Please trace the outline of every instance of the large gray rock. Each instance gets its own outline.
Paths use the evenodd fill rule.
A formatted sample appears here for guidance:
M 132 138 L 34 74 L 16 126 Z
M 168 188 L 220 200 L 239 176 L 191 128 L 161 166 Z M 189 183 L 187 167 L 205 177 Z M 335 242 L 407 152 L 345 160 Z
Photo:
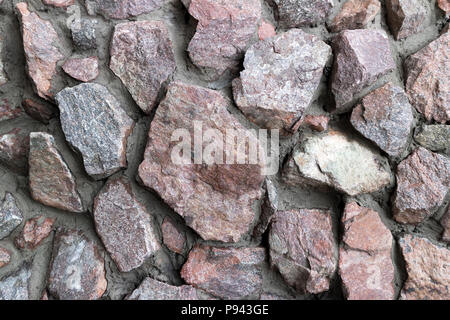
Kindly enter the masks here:
M 441 125 L 437 124 L 435 125 L 426 125 L 417 131 L 414 138 L 419 144 L 428 149 L 432 151 L 440 152 L 444 152 L 448 155 L 450 155 L 450 125 Z
M 302 27 L 319 24 L 325 22 L 334 5 L 334 0 L 266 0 L 275 8 L 275 15 L 281 27 L 285 28 Z
M 129 300 L 200 300 L 197 294 L 197 290 L 193 287 L 188 285 L 179 286 L 179 287 L 170 285 L 150 278 L 146 278 L 140 285 L 140 286 L 131 293 L 126 299 Z
M 97 49 L 96 30 L 97 20 L 91 20 L 83 18 L 79 20 L 76 20 L 72 23 L 70 28 L 71 32 L 72 39 L 76 47 L 77 47 L 83 50 Z
M 10 233 L 22 223 L 23 219 L 23 215 L 16 203 L 16 201 L 13 195 L 7 192 L 4 199 L 0 205 L 0 240 L 10 235 Z
M 142 14 L 151 12 L 160 8 L 168 0 L 135 0 L 131 1 L 127 0 L 84 0 L 85 4 L 87 10 L 90 15 L 99 14 L 108 19 L 126 19 L 141 15 Z
M 28 264 L 23 264 L 17 271 L 10 275 L 5 277 L 0 280 L 0 300 L 30 300 L 30 294 L 29 290 L 30 286 L 31 269 Z

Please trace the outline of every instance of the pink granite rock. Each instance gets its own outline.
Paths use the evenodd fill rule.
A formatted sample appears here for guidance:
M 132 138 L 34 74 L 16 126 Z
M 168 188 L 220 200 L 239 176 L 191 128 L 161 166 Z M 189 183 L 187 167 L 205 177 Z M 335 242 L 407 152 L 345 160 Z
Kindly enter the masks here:
M 262 20 L 261 24 L 259 27 L 258 32 L 258 36 L 260 40 L 264 40 L 268 38 L 272 37 L 276 35 L 275 27 L 271 24 L 268 22 L 264 20 Z
M 438 0 L 437 3 L 438 3 L 438 7 L 448 15 L 449 15 L 450 11 L 450 1 L 448 0 Z
M 390 28 L 396 40 L 402 39 L 418 33 L 422 31 L 427 27 L 430 14 L 430 2 L 426 0 L 386 0 L 387 20 Z
M 185 285 L 179 287 L 170 285 L 150 278 L 146 278 L 140 285 L 140 286 L 131 293 L 126 299 L 129 300 L 199 300 L 196 289 L 191 286 Z
M 8 264 L 9 264 L 11 257 L 11 253 L 7 249 L 0 247 L 0 269 Z
M 302 123 L 306 125 L 312 129 L 319 132 L 327 131 L 328 127 L 329 120 L 330 120 L 328 116 L 324 115 L 315 116 L 311 115 L 307 115 L 304 119 Z
M 49 236 L 53 229 L 53 225 L 56 219 L 51 218 L 47 218 L 40 216 L 27 220 L 21 233 L 16 237 L 15 242 L 16 247 L 23 249 L 33 249 L 40 245 L 41 242 Z
M 43 0 L 43 2 L 44 4 L 52 6 L 57 7 L 65 8 L 70 6 L 74 4 L 76 2 L 73 0 Z
M 73 78 L 83 82 L 88 82 L 96 79 L 99 73 L 98 68 L 98 58 L 94 56 L 95 57 L 81 58 L 73 58 L 66 61 L 62 67 L 65 72 Z
M 345 30 L 362 29 L 366 27 L 371 21 L 373 21 L 380 10 L 381 6 L 379 0 L 348 0 L 343 6 L 340 12 L 337 14 L 329 25 L 332 32 L 339 32 Z
M 172 220 L 169 218 L 165 218 L 163 222 L 161 227 L 163 239 L 164 244 L 172 251 L 180 254 L 184 254 L 186 239 L 185 234 L 179 231 Z

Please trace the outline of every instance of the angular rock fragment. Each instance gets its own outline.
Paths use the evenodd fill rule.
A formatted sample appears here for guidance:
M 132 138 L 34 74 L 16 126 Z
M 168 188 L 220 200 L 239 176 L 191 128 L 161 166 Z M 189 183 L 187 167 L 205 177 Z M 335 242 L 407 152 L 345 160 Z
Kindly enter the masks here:
M 262 20 L 258 30 L 258 36 L 260 40 L 264 40 L 268 38 L 272 37 L 276 35 L 276 32 L 274 26 L 268 22 L 264 20 Z
M 336 15 L 332 21 L 329 26 L 332 32 L 339 32 L 345 30 L 363 29 L 374 19 L 380 10 L 381 6 L 379 0 L 348 0 L 343 6 L 340 12 Z
M 140 21 L 119 24 L 115 26 L 110 52 L 111 56 L 110 65 L 111 70 L 119 77 L 127 88 L 138 105 L 145 113 L 150 113 L 159 101 L 166 83 L 175 71 L 176 67 L 172 45 L 166 25 L 160 21 Z
M 315 1 L 307 0 L 266 0 L 275 8 L 275 15 L 281 27 L 285 28 L 302 27 L 319 24 L 325 21 L 334 6 L 333 0 L 313 0 Z
M 406 235 L 398 241 L 406 264 L 406 269 L 408 277 L 402 290 L 400 298 L 404 300 L 446 300 L 450 299 L 450 289 L 449 285 L 450 281 L 450 251 L 444 247 L 440 247 L 433 244 L 428 239 L 417 237 L 410 235 Z
M 93 300 L 101 298 L 107 287 L 107 282 L 105 276 L 105 271 L 103 255 L 97 246 L 80 231 L 59 229 L 56 234 L 55 237 L 49 276 L 48 281 L 48 291 L 54 297 L 61 300 Z
M 53 225 L 56 219 L 51 218 L 47 218 L 40 216 L 27 220 L 24 227 L 22 231 L 19 235 L 15 240 L 15 244 L 17 248 L 24 249 L 33 249 L 37 247 L 42 241 L 48 237 L 53 229 Z
M 30 300 L 30 294 L 29 289 L 30 285 L 31 269 L 29 265 L 25 264 L 11 275 L 7 276 L 0 280 L 0 300 L 6 300 L 4 301 L 15 300 Z
M 261 164 L 251 164 L 246 154 L 233 146 L 225 146 L 222 139 L 232 130 L 244 130 L 243 126 L 226 110 L 230 102 L 216 91 L 176 82 L 170 85 L 165 99 L 158 107 L 149 132 L 149 138 L 143 162 L 139 168 L 139 175 L 144 185 L 154 190 L 179 214 L 183 217 L 188 225 L 200 234 L 203 239 L 230 242 L 236 242 L 248 232 L 255 218 L 255 213 L 252 208 L 254 201 L 261 197 L 261 187 L 263 180 Z M 181 144 L 183 150 L 191 146 L 191 134 L 197 124 L 199 128 L 218 130 L 222 136 L 207 143 L 205 139 L 203 146 L 214 147 L 218 155 L 223 154 L 225 150 L 233 148 L 230 154 L 234 159 L 246 158 L 245 164 L 221 164 L 206 164 L 205 160 L 200 164 L 193 164 L 199 156 L 193 155 L 191 160 L 191 151 L 183 151 L 182 159 L 177 159 Z M 171 141 L 175 129 L 185 128 L 183 141 L 177 144 Z M 248 142 L 258 150 L 259 145 L 255 135 L 248 134 Z M 222 157 L 223 163 L 226 157 Z
M 331 55 L 331 48 L 317 37 L 306 33 L 299 29 L 294 29 L 277 36 L 257 43 L 250 47 L 245 56 L 244 65 L 245 70 L 241 72 L 240 77 L 233 81 L 233 91 L 234 99 L 237 105 L 247 118 L 261 127 L 271 129 L 281 129 L 287 133 L 303 115 L 312 102 L 321 79 L 324 67 Z
M 260 216 L 259 221 L 254 230 L 253 233 L 254 238 L 260 240 L 270 224 L 274 216 L 278 209 L 278 197 L 277 190 L 274 184 L 270 179 L 266 179 L 265 183 L 265 187 L 266 191 L 264 199 L 261 205 L 261 212 Z
M 450 155 L 450 125 L 425 125 L 416 133 L 414 139 L 421 145 L 429 150 L 438 152 L 439 151 L 445 152 L 448 155 Z
M 397 182 L 397 187 L 393 199 L 393 215 L 395 220 L 401 223 L 410 224 L 418 224 L 428 217 L 433 214 L 436 209 L 443 204 L 444 199 L 450 187 L 450 159 L 444 156 L 431 152 L 424 148 L 419 147 L 407 158 L 398 165 L 396 174 Z
M 71 88 L 67 88 L 58 93 L 56 97 L 60 111 L 61 124 L 67 141 L 82 154 L 85 169 L 88 174 L 95 179 L 103 179 L 126 167 L 126 152 L 127 140 L 134 126 L 134 121 L 127 115 L 113 95 L 102 85 L 91 83 L 85 83 Z
M 189 5 L 189 12 L 198 22 L 196 33 L 189 44 L 188 49 L 189 56 L 193 63 L 203 71 L 207 80 L 214 81 L 222 77 L 233 75 L 238 72 L 242 57 L 250 44 L 256 40 L 258 28 L 261 18 L 261 4 L 259 0 L 192 0 Z
M 406 76 L 406 91 L 409 97 L 411 104 L 429 121 L 434 120 L 439 123 L 444 123 L 450 120 L 450 79 L 448 75 L 450 72 L 450 58 L 448 54 L 450 47 L 450 32 L 445 32 L 439 38 L 406 59 L 404 65 Z
M 282 211 L 278 211 L 273 218 L 269 238 L 271 264 L 277 268 L 286 282 L 300 293 L 310 293 L 315 294 L 326 291 L 329 289 L 331 279 L 335 271 L 337 263 L 337 245 L 334 239 L 332 227 L 331 212 L 324 210 L 319 210 L 299 209 L 301 210 Z
M 37 201 L 48 206 L 71 212 L 84 212 L 82 201 L 76 187 L 76 182 L 74 176 L 62 157 L 56 146 L 53 136 L 40 132 L 32 132 L 30 135 L 29 175 L 29 181 L 32 198 Z
M 395 68 L 395 64 L 391 54 L 389 41 L 385 32 L 381 30 L 347 30 L 338 34 L 333 41 L 333 45 L 335 57 L 331 79 L 331 89 L 335 99 L 336 105 L 336 112 L 340 113 L 349 111 L 358 95 L 362 90 L 371 85 L 379 78 Z
M 386 159 L 377 154 L 357 140 L 353 140 L 342 133 L 335 131 L 331 131 L 326 134 L 308 137 L 302 141 L 285 168 L 284 177 L 286 182 L 293 185 L 308 185 L 320 188 L 327 187 L 332 187 L 340 191 L 353 196 L 364 193 L 370 193 L 381 189 L 391 183 L 391 172 Z
M 29 134 L 28 131 L 21 128 L 16 128 L 0 136 L 0 162 L 6 166 L 22 174 L 27 173 L 28 169 L 29 138 Z
M 448 15 L 449 15 L 450 11 L 450 1 L 448 0 L 438 0 L 437 3 L 438 3 L 438 7 Z
M 264 248 L 222 248 L 206 246 L 196 246 L 190 253 L 187 261 L 181 271 L 182 278 L 189 284 L 197 288 L 201 289 L 214 296 L 223 299 L 240 299 L 248 297 L 259 297 L 262 289 L 262 280 L 261 265 L 265 259 L 265 252 Z
M 43 0 L 43 2 L 44 4 L 52 6 L 57 7 L 65 8 L 70 6 L 74 4 L 74 0 Z
M 405 93 L 401 87 L 397 87 L 389 83 L 373 91 L 362 99 L 362 102 L 354 108 L 351 117 L 351 122 L 355 129 L 360 132 L 363 136 L 372 141 L 389 155 L 393 157 L 400 156 L 405 150 L 408 144 L 414 120 L 412 108 Z
M 151 12 L 160 8 L 168 0 L 136 0 L 132 1 L 126 0 L 84 0 L 85 4 L 87 10 L 90 15 L 99 14 L 108 19 L 127 19 L 133 17 L 139 16 L 139 15 Z
M 42 98 L 49 100 L 53 99 L 55 89 L 52 82 L 57 73 L 57 62 L 65 57 L 58 49 L 59 43 L 58 35 L 50 22 L 42 19 L 35 13 L 29 12 L 27 3 L 22 2 L 15 5 L 21 22 L 23 42 L 27 65 L 27 70 L 35 88 L 36 93 Z
M 160 249 L 160 244 L 157 238 L 151 215 L 141 203 L 137 199 L 132 189 L 130 182 L 123 177 L 110 179 L 105 186 L 96 197 L 94 204 L 94 218 L 97 232 L 111 256 L 121 272 L 128 272 L 142 265 L 147 258 Z
M 447 209 L 446 213 L 445 213 L 440 222 L 442 226 L 444 229 L 444 231 L 442 235 L 442 240 L 448 242 L 450 242 L 450 205 Z
M 7 249 L 0 247 L 0 268 L 4 267 L 5 265 L 9 264 L 11 257 L 11 253 Z
M 197 290 L 191 286 L 185 285 L 177 287 L 155 280 L 151 278 L 146 278 L 140 285 L 140 286 L 131 293 L 126 299 L 129 300 L 199 300 L 199 297 L 197 295 Z
M 0 121 L 9 120 L 14 119 L 18 117 L 22 114 L 22 111 L 20 107 L 11 107 L 7 99 L 3 99 L 3 101 L 0 101 Z
M 96 79 L 99 73 L 98 68 L 98 59 L 95 55 L 94 57 L 82 58 L 75 58 L 67 60 L 62 67 L 65 72 L 73 78 L 83 82 L 88 82 Z
M 4 199 L 0 205 L 0 240 L 10 235 L 12 231 L 18 227 L 23 221 L 23 216 L 21 211 L 17 205 L 15 199 L 13 195 L 7 192 Z
M 3 61 L 2 57 L 3 47 L 3 39 L 0 35 L 0 86 L 5 85 L 3 84 L 7 83 L 8 79 L 4 69 Z
M 31 99 L 24 99 L 22 102 L 22 106 L 25 111 L 28 115 L 34 119 L 39 121 L 45 124 L 48 124 L 50 119 L 54 116 L 54 110 L 53 110 L 49 107 L 43 104 L 37 102 Z
M 426 28 L 428 24 L 428 20 L 430 13 L 430 6 L 428 0 L 386 0 L 387 19 L 390 29 L 396 40 L 402 39 L 420 32 Z
M 328 117 L 324 115 L 315 116 L 311 115 L 307 115 L 304 119 L 302 123 L 307 125 L 312 129 L 316 131 L 321 132 L 326 131 L 328 128 L 329 117 Z
M 70 28 L 73 42 L 75 46 L 83 50 L 97 49 L 96 34 L 96 30 L 97 20 L 91 20 L 81 18 L 83 19 L 76 20 L 71 24 Z
M 161 227 L 163 239 L 164 244 L 172 251 L 179 254 L 183 254 L 185 248 L 186 240 L 186 235 L 181 232 L 177 229 L 171 218 L 165 218 L 163 222 Z

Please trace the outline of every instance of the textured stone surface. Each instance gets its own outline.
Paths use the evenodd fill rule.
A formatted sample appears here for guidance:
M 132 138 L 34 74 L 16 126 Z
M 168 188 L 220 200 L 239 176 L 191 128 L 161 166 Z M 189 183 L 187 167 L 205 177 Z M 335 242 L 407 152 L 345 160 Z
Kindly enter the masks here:
M 294 153 L 292 158 L 287 164 L 285 170 L 285 178 L 286 182 L 296 185 L 309 185 L 319 187 L 328 186 L 353 196 L 359 194 L 366 193 L 370 193 L 381 189 L 390 183 L 391 179 L 391 173 L 389 168 L 386 164 L 386 159 L 380 156 L 370 149 L 356 140 L 350 138 L 340 132 L 335 131 L 331 131 L 326 134 L 314 136 L 304 139 Z
M 257 43 L 250 47 L 245 56 L 244 65 L 245 70 L 241 72 L 240 77 L 233 81 L 233 91 L 234 99 L 237 105 L 249 120 L 264 128 L 273 129 L 282 129 L 288 132 L 302 116 L 313 100 L 320 82 L 324 67 L 331 55 L 331 48 L 317 37 L 306 33 L 299 29 L 294 29 L 277 36 Z
M 0 240 L 10 235 L 12 231 L 18 227 L 23 221 L 23 216 L 21 211 L 17 205 L 15 199 L 13 195 L 7 192 L 3 200 L 0 205 Z
M 127 166 L 126 155 L 127 140 L 134 126 L 133 120 L 129 118 L 116 99 L 106 88 L 99 84 L 85 83 L 71 88 L 67 88 L 58 93 L 56 97 L 60 111 L 61 124 L 67 141 L 82 154 L 86 172 L 95 179 L 102 179 L 107 177 Z
M 15 240 L 15 244 L 17 248 L 24 249 L 33 249 L 37 247 L 44 240 L 48 237 L 53 229 L 53 225 L 56 219 L 51 218 L 47 218 L 40 216 L 27 220 L 22 231 Z
M 0 269 L 8 264 L 9 264 L 11 257 L 11 253 L 7 249 L 0 247 Z
M 68 7 L 74 4 L 75 1 L 73 0 L 43 0 L 43 3 L 47 5 L 50 5 L 56 7 L 64 7 L 62 8 Z
M 331 80 L 331 89 L 335 99 L 337 112 L 346 112 L 351 108 L 354 100 L 363 89 L 371 85 L 380 77 L 391 71 L 395 68 L 395 64 L 391 54 L 388 38 L 385 32 L 381 30 L 347 30 L 338 34 L 333 41 L 334 57 L 334 62 Z
M 75 178 L 58 150 L 55 142 L 53 136 L 40 132 L 31 132 L 30 137 L 29 172 L 29 182 L 32 199 L 49 206 L 72 212 L 83 212 L 84 210 L 81 198 L 77 190 Z
M 72 39 L 75 46 L 83 50 L 97 49 L 97 45 L 96 30 L 97 20 L 93 20 L 85 19 L 81 18 L 80 20 L 76 20 L 72 23 L 70 27 Z
M 450 205 L 447 209 L 446 213 L 445 213 L 440 222 L 442 226 L 444 229 L 442 236 L 442 240 L 448 242 L 450 242 Z
M 149 132 L 149 138 L 143 161 L 139 168 L 139 175 L 144 185 L 154 190 L 179 214 L 184 218 L 188 226 L 194 229 L 204 240 L 218 240 L 228 242 L 237 242 L 242 236 L 248 232 L 255 218 L 255 214 L 252 208 L 254 201 L 261 197 L 261 186 L 263 181 L 261 164 L 238 164 L 222 165 L 190 164 L 178 165 L 171 160 L 174 144 L 171 140 L 172 134 L 175 129 L 183 128 L 192 133 L 194 121 L 201 121 L 204 129 L 217 129 L 225 136 L 225 129 L 232 129 L 241 130 L 245 128 L 226 110 L 230 102 L 216 91 L 175 82 L 170 85 L 165 99 L 158 107 Z M 251 134 L 250 141 L 257 146 L 256 138 Z M 239 151 L 235 149 L 233 155 L 239 155 Z
M 362 102 L 354 108 L 351 117 L 351 122 L 355 129 L 368 139 L 372 141 L 390 156 L 400 156 L 405 150 L 408 144 L 414 122 L 412 108 L 405 93 L 401 87 L 397 87 L 390 83 L 376 89 L 363 98 Z
M 58 35 L 50 22 L 42 19 L 35 13 L 29 11 L 27 3 L 22 2 L 15 5 L 21 22 L 23 42 L 27 66 L 27 70 L 35 88 L 36 93 L 41 97 L 48 100 L 53 98 L 55 89 L 52 82 L 57 72 L 56 68 L 58 61 L 63 59 L 64 57 L 58 48 L 59 44 Z
M 448 53 L 450 49 L 450 32 L 444 32 L 439 38 L 406 59 L 404 65 L 406 76 L 406 91 L 413 106 L 429 121 L 434 120 L 440 123 L 444 123 L 450 120 L 450 80 L 448 76 L 450 72 L 450 57 Z
M 107 287 L 107 282 L 105 276 L 105 271 L 103 255 L 97 246 L 80 231 L 59 229 L 55 236 L 50 271 L 47 283 L 49 293 L 54 297 L 61 300 L 92 300 L 101 298 Z
M 428 0 L 386 0 L 387 20 L 392 33 L 397 40 L 416 34 L 424 30 L 427 26 L 430 13 L 430 5 Z
M 37 102 L 31 99 L 24 99 L 22 102 L 22 106 L 25 111 L 28 115 L 34 119 L 39 121 L 45 124 L 48 124 L 51 118 L 53 118 L 54 114 L 54 110 L 49 107 L 46 105 Z
M 151 215 L 136 197 L 132 189 L 130 182 L 123 177 L 110 179 L 97 196 L 94 203 L 94 218 L 97 232 L 111 256 L 116 263 L 120 271 L 124 272 L 128 272 L 142 265 L 145 260 L 158 250 L 160 249 L 160 244 L 157 238 Z
M 450 154 L 450 125 L 426 125 L 419 129 L 416 133 L 414 138 L 419 144 L 428 149 L 432 151 L 440 151 Z
M 191 0 L 189 7 L 189 13 L 198 21 L 197 30 L 187 49 L 191 60 L 195 65 L 205 71 L 205 77 L 209 80 L 217 80 L 223 76 L 229 74 L 233 75 L 238 72 L 241 60 L 247 48 L 254 40 L 257 36 L 258 27 L 261 17 L 261 3 L 257 0 Z
M 450 1 L 448 0 L 437 0 L 438 6 L 438 7 L 448 15 L 450 12 Z
M 0 136 L 0 162 L 10 168 L 24 175 L 28 170 L 29 137 L 29 132 L 22 128 L 16 128 Z
M 271 264 L 277 268 L 286 282 L 300 293 L 311 293 L 315 294 L 329 290 L 330 282 L 336 268 L 337 248 L 332 229 L 331 212 L 324 210 L 317 210 L 299 209 L 301 210 L 282 211 L 278 211 L 273 218 L 271 228 L 269 235 L 269 243 Z
M 127 298 L 127 300 L 199 300 L 199 297 L 197 295 L 197 290 L 191 286 L 185 285 L 177 287 L 155 280 L 151 278 L 146 278 L 140 285 L 140 286 L 131 293 Z
M 24 264 L 16 271 L 0 280 L 0 300 L 30 300 L 30 295 L 29 297 L 31 271 L 30 266 L 26 264 Z
M 11 106 L 7 99 L 6 98 L 1 101 L 0 102 L 0 122 L 5 120 L 9 120 L 14 119 L 18 117 L 22 114 L 22 111 L 20 107 L 17 107 Z
M 75 58 L 67 60 L 63 65 L 62 68 L 65 72 L 73 78 L 83 82 L 88 82 L 96 79 L 99 73 L 98 68 L 98 58 L 95 56 L 91 57 L 85 58 Z
M 262 20 L 258 30 L 258 37 L 261 41 L 262 40 L 272 37 L 276 35 L 275 27 L 270 23 L 264 20 Z
M 336 15 L 332 21 L 329 26 L 332 32 L 339 32 L 345 30 L 362 29 L 366 27 L 371 21 L 373 21 L 380 10 L 381 6 L 379 0 L 348 0 L 343 6 L 340 12 Z
M 446 248 L 437 246 L 431 243 L 428 239 L 417 237 L 410 235 L 406 235 L 398 241 L 404 258 L 406 262 L 406 269 L 408 277 L 402 290 L 400 298 L 406 300 L 446 300 L 450 299 L 450 289 L 449 285 L 450 281 L 450 251 Z
M 396 174 L 397 180 L 397 187 L 393 199 L 393 211 L 394 219 L 401 223 L 417 224 L 421 222 L 432 214 L 442 204 L 450 186 L 450 159 L 444 156 L 431 152 L 424 148 L 419 147 L 406 159 L 398 165 Z
M 258 223 L 255 228 L 253 232 L 253 236 L 255 239 L 262 240 L 262 236 L 264 235 L 268 228 L 274 216 L 278 209 L 278 193 L 277 189 L 274 184 L 270 179 L 266 179 L 265 184 L 265 196 L 261 204 L 261 211 Z
M 260 265 L 265 261 L 265 252 L 264 248 L 221 248 L 206 246 L 196 246 L 190 253 L 187 261 L 181 271 L 182 278 L 189 284 L 197 288 L 199 288 L 216 297 L 224 299 L 236 299 L 248 297 L 259 297 L 262 287 L 262 275 Z
M 110 52 L 111 56 L 110 65 L 111 70 L 120 78 L 140 108 L 146 113 L 150 113 L 159 101 L 166 83 L 175 71 L 176 67 L 172 45 L 167 28 L 163 22 L 159 21 L 138 21 L 119 24 L 115 26 Z
M 324 22 L 330 13 L 334 5 L 333 0 L 313 0 L 315 1 L 307 0 L 265 0 L 275 8 L 275 15 L 281 27 L 286 28 L 301 27 L 318 24 Z
M 330 119 L 327 116 L 323 115 L 316 116 L 310 115 L 306 115 L 308 116 L 305 116 L 303 121 L 302 124 L 304 124 L 316 131 L 322 132 L 327 130 L 328 128 L 328 124 Z
M 179 231 L 176 226 L 170 218 L 165 218 L 163 222 L 161 227 L 163 239 L 164 244 L 172 251 L 182 255 L 184 252 L 186 240 L 185 234 Z
M 4 41 L 2 36 L 0 36 L 0 86 L 5 85 L 3 84 L 7 83 L 8 79 L 4 69 L 3 58 L 2 59 L 3 49 L 3 41 Z
M 151 12 L 160 8 L 167 0 L 136 0 L 132 1 L 126 0 L 84 0 L 88 12 L 91 16 L 96 13 L 101 15 L 106 18 L 113 19 L 126 19 L 137 16 L 147 13 Z

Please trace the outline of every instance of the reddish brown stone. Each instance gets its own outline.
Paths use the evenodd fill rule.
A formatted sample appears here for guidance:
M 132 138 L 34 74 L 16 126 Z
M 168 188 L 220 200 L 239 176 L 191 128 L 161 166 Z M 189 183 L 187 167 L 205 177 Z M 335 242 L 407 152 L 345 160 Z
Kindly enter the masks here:
M 171 218 L 165 218 L 161 226 L 163 238 L 164 243 L 170 250 L 179 254 L 183 254 L 185 248 L 186 238 L 184 234 L 178 230 Z
M 418 224 L 434 213 L 439 206 L 441 206 L 450 187 L 450 159 L 444 156 L 431 152 L 424 148 L 419 147 L 406 159 L 401 162 L 398 166 L 396 175 L 397 179 L 397 187 L 393 199 L 393 211 L 394 219 L 401 223 Z
M 13 119 L 18 117 L 23 113 L 21 108 L 19 107 L 11 107 L 7 99 L 3 99 L 0 103 L 0 121 L 9 120 Z
M 192 250 L 186 263 L 181 270 L 181 276 L 187 283 L 204 290 L 208 293 L 216 297 L 224 299 L 232 299 L 253 298 L 260 296 L 262 288 L 262 280 L 261 265 L 265 259 L 265 248 L 221 248 L 206 246 L 196 246 Z
M 18 172 L 23 174 L 28 171 L 28 164 L 29 142 L 29 132 L 21 128 L 16 128 L 0 136 L 0 162 L 10 168 Z
M 326 131 L 328 128 L 329 117 L 324 115 L 315 116 L 311 115 L 307 115 L 304 119 L 302 123 L 314 130 L 320 132 Z
M 90 15 L 99 14 L 106 18 L 119 19 L 127 19 L 133 17 L 138 16 L 142 14 L 151 12 L 160 8 L 168 0 L 132 0 L 134 1 L 126 0 L 85 0 L 84 2 L 88 12 Z
M 450 205 L 447 209 L 446 213 L 445 213 L 440 222 L 442 226 L 444 229 L 444 231 L 442 235 L 442 240 L 448 242 L 450 242 Z
M 259 27 L 258 32 L 258 36 L 260 40 L 264 40 L 264 39 L 272 37 L 276 35 L 275 27 L 271 24 L 268 22 L 264 20 L 262 20 L 261 24 Z
M 438 3 L 438 7 L 448 15 L 450 12 L 450 1 L 448 0 L 438 0 L 437 3 Z
M 56 7 L 60 7 L 65 8 L 70 6 L 74 4 L 75 1 L 73 0 L 43 0 L 43 2 L 44 4 Z
M 11 253 L 7 249 L 0 247 L 0 268 L 4 267 L 5 265 L 9 264 L 11 257 Z
M 96 79 L 99 73 L 98 68 L 98 58 L 95 56 L 91 57 L 85 58 L 75 58 L 67 60 L 62 67 L 65 72 L 73 78 L 83 82 L 88 82 Z
M 380 10 L 381 6 L 379 0 L 348 0 L 343 6 L 341 10 L 335 17 L 331 23 L 330 28 L 332 32 L 339 32 L 344 30 L 363 29 L 373 20 Z
M 387 19 L 390 29 L 396 40 L 402 39 L 420 32 L 424 30 L 428 25 L 428 21 L 430 13 L 430 6 L 428 0 L 386 0 Z
M 131 293 L 125 300 L 199 300 L 196 289 L 191 286 L 185 285 L 179 287 L 170 285 L 150 278 L 146 278 L 140 285 L 140 286 Z
M 271 264 L 277 268 L 287 283 L 294 288 L 300 293 L 311 293 L 315 294 L 329 290 L 330 281 L 334 274 L 336 267 L 337 247 L 332 230 L 331 211 L 319 210 L 299 209 L 301 210 L 282 211 L 278 211 L 273 218 L 269 238 Z
M 47 218 L 40 216 L 27 220 L 22 231 L 19 235 L 15 240 L 15 244 L 17 248 L 24 249 L 33 249 L 37 247 L 42 241 L 48 237 L 53 229 L 53 225 L 56 219 L 51 218 Z
M 26 99 L 22 101 L 22 106 L 27 114 L 34 119 L 39 121 L 45 124 L 48 124 L 50 119 L 54 116 L 54 110 L 47 106 L 43 104 L 37 102 L 31 99 Z
M 450 300 L 450 251 L 444 247 L 440 247 L 433 244 L 428 239 L 417 237 L 410 235 L 406 235 L 398 241 L 406 264 L 406 269 L 408 277 L 403 287 L 400 298 L 404 300 Z

